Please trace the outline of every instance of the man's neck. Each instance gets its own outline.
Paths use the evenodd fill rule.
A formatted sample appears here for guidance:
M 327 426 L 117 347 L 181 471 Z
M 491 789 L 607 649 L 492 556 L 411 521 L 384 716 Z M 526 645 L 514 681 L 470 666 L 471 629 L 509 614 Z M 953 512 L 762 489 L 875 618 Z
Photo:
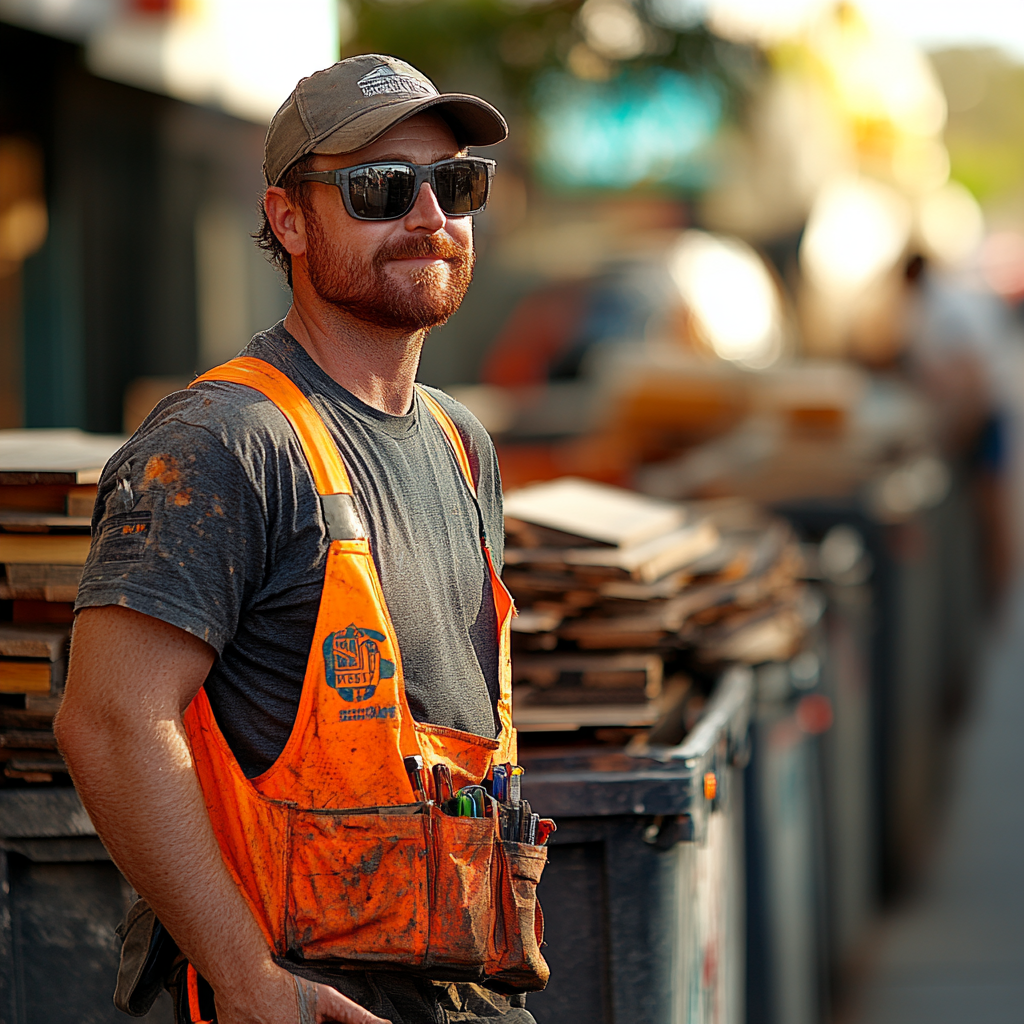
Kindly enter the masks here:
M 283 325 L 325 373 L 369 406 L 392 415 L 404 415 L 412 406 L 414 384 L 422 347 L 427 331 L 423 329 L 412 332 L 391 331 L 368 324 L 322 302 L 306 303 L 296 294 Z

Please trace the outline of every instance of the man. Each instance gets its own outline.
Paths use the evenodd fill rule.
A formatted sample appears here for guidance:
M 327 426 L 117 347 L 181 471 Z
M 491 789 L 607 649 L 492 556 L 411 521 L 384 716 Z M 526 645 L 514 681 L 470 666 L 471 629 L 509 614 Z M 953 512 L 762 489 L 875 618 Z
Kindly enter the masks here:
M 320 809 L 410 804 L 416 799 L 401 755 L 418 748 L 477 782 L 500 752 L 514 759 L 502 628 L 510 610 L 498 577 L 503 540 L 500 486 L 493 446 L 472 414 L 442 393 L 413 386 L 423 339 L 457 309 L 472 278 L 472 216 L 486 200 L 492 168 L 464 148 L 500 142 L 508 131 L 498 111 L 477 97 L 439 93 L 419 71 L 392 57 L 363 54 L 302 80 L 270 124 L 265 151 L 265 224 L 257 239 L 288 276 L 294 299 L 284 322 L 253 338 L 242 357 L 161 403 L 107 467 L 100 485 L 92 549 L 81 584 L 67 690 L 55 730 L 79 792 L 110 854 L 215 995 L 218 1024 L 473 1020 L 533 1021 L 518 996 L 506 997 L 477 986 L 436 984 L 424 963 L 417 905 L 407 902 L 422 850 L 388 876 L 386 859 L 420 818 L 334 816 Z M 358 823 L 384 836 L 349 872 L 336 867 L 364 838 Z M 344 923 L 365 914 L 373 896 L 376 916 L 353 938 Z M 290 849 L 286 877 L 275 875 L 284 848 Z M 298 861 L 334 856 L 328 867 Z M 299 823 L 295 806 L 315 809 Z M 348 971 L 316 962 L 345 961 Z

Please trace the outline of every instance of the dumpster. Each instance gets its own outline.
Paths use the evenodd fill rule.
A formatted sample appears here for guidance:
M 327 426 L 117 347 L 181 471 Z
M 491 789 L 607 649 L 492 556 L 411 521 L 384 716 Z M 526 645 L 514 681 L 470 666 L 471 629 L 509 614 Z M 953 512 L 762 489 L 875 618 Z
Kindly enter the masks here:
M 524 793 L 536 811 L 558 820 L 541 889 L 546 922 L 546 956 L 553 971 L 547 990 L 529 997 L 529 1008 L 541 1023 L 570 1020 L 584 1024 L 743 1024 L 743 931 L 742 774 L 753 685 L 750 669 L 734 668 L 723 674 L 697 726 L 678 746 L 563 752 L 524 746 Z M 111 1000 L 120 946 L 114 931 L 131 899 L 130 888 L 109 859 L 73 789 L 0 790 L 0 844 L 5 872 L 0 913 L 0 1023 L 5 1024 L 114 1024 L 123 1020 Z M 171 1004 L 163 995 L 145 1020 L 171 1024 Z
M 752 727 L 752 755 L 747 772 L 748 982 L 749 1024 L 830 1020 L 830 1008 L 842 1002 L 849 967 L 864 940 L 877 903 L 876 824 L 872 789 L 871 642 L 873 623 L 869 561 L 859 534 L 843 524 L 830 530 L 820 548 L 808 545 L 804 551 L 807 576 L 820 580 L 812 587 L 820 614 L 802 651 L 788 662 L 764 663 L 756 669 L 756 701 Z
M 743 772 L 753 685 L 751 670 L 733 666 L 722 675 L 699 722 L 677 747 L 634 744 L 628 749 L 540 746 L 536 734 L 522 737 L 523 791 L 537 813 L 557 819 L 558 830 L 549 842 L 549 862 L 539 890 L 545 916 L 545 954 L 552 972 L 546 991 L 529 996 L 528 1007 L 541 1024 L 675 1024 L 741 1024 L 744 1019 L 743 932 Z
M 872 787 L 872 760 L 871 639 L 873 627 L 872 593 L 866 564 L 845 578 L 822 582 L 828 602 L 823 620 L 826 653 L 821 666 L 821 691 L 830 698 L 834 712 L 834 726 L 821 737 L 820 745 L 828 887 L 827 894 L 829 970 L 833 1001 L 843 1000 L 850 967 L 863 943 L 878 903 L 876 862 L 877 824 Z
M 831 703 L 821 691 L 821 646 L 808 648 L 788 663 L 766 663 L 756 667 L 756 702 L 751 727 L 751 754 L 746 771 L 745 842 L 747 882 L 747 1024 L 820 1024 L 828 1018 L 828 951 L 824 897 L 828 878 L 825 858 L 820 739 L 831 724 Z
M 933 825 L 942 747 L 943 706 L 953 682 L 947 682 L 947 672 L 966 673 L 975 656 L 977 632 L 973 598 L 962 588 L 948 586 L 965 557 L 962 540 L 970 527 L 965 505 L 947 493 L 941 503 L 888 517 L 862 495 L 845 500 L 799 502 L 776 507 L 807 541 L 824 545 L 841 530 L 862 549 L 870 574 L 864 582 L 870 589 L 869 626 L 856 627 L 869 637 L 872 794 L 875 846 L 871 871 L 876 902 L 893 898 L 917 875 Z M 964 604 L 973 614 L 960 614 Z M 841 572 L 834 581 L 843 584 Z
M 111 1002 L 121 945 L 114 931 L 133 897 L 129 886 L 109 858 L 74 790 L 69 787 L 0 790 L 0 867 L 3 873 L 0 888 L 0 1023 L 5 1024 L 119 1024 L 126 1019 Z M 156 1024 L 173 1024 L 170 1000 L 163 994 L 145 1019 Z

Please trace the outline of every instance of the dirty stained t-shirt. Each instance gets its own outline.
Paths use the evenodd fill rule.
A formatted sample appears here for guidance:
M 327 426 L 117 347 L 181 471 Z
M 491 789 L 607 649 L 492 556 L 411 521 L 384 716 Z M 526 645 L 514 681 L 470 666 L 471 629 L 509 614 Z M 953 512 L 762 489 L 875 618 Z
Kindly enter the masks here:
M 324 578 L 328 540 L 316 490 L 296 436 L 281 413 L 262 394 L 241 385 L 207 382 L 165 398 L 108 464 L 102 475 L 93 524 L 94 538 L 75 608 L 118 604 L 175 625 L 207 641 L 218 654 L 205 684 L 217 721 L 245 773 L 252 778 L 270 767 L 285 745 L 295 718 Z M 500 572 L 503 538 L 500 482 L 493 446 L 479 421 L 451 397 L 431 389 L 462 435 L 477 483 L 478 503 L 471 496 L 444 435 L 418 395 L 409 414 L 395 417 L 366 405 L 322 371 L 280 323 L 254 338 L 241 354 L 264 359 L 286 373 L 310 399 L 335 439 L 348 470 L 399 642 L 410 708 L 416 719 L 493 738 L 498 682 L 495 614 L 490 580 L 481 549 L 481 529 Z

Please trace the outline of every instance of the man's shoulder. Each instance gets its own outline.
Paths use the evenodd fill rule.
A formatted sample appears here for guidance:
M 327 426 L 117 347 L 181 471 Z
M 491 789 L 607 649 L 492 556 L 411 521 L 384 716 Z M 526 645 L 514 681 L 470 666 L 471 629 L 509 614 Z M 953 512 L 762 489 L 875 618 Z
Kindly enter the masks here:
M 283 430 L 288 432 L 287 421 L 275 404 L 258 389 L 242 384 L 212 379 L 197 382 L 187 391 L 171 397 L 183 400 L 180 406 L 166 410 L 167 414 L 181 417 L 196 426 L 221 435 L 225 440 L 254 433 L 278 434 Z M 263 360 L 288 376 L 296 344 L 279 324 L 255 335 L 238 356 Z
M 180 398 L 180 404 L 163 410 L 165 418 L 177 418 L 194 426 L 215 433 L 227 443 L 255 433 L 276 435 L 290 430 L 284 415 L 268 397 L 256 389 L 240 383 L 214 380 L 205 380 L 196 383 L 187 391 L 171 398 Z
M 215 380 L 200 380 L 184 390 L 169 395 L 155 407 L 140 427 L 136 435 L 140 439 L 148 434 L 170 430 L 189 431 L 204 431 L 218 438 L 230 450 L 238 441 L 255 434 L 268 434 L 276 436 L 287 430 L 287 421 L 271 400 L 258 390 L 242 384 Z
M 501 483 L 497 457 L 492 439 L 480 420 L 462 403 L 439 389 L 424 386 L 424 390 L 438 403 L 454 424 L 464 443 L 485 520 L 485 527 L 493 550 L 500 565 L 503 538 L 502 525 L 502 502 Z
M 261 393 L 241 385 L 215 381 L 202 381 L 185 390 L 168 395 L 152 411 L 107 467 L 103 476 L 109 476 L 127 461 L 148 466 L 164 460 L 188 468 L 190 477 L 241 473 L 260 488 L 275 474 L 283 456 L 294 447 L 292 431 L 282 413 Z
M 418 385 L 437 402 L 455 425 L 466 445 L 480 452 L 493 452 L 493 443 L 489 434 L 478 418 L 463 404 L 442 390 L 425 385 Z

